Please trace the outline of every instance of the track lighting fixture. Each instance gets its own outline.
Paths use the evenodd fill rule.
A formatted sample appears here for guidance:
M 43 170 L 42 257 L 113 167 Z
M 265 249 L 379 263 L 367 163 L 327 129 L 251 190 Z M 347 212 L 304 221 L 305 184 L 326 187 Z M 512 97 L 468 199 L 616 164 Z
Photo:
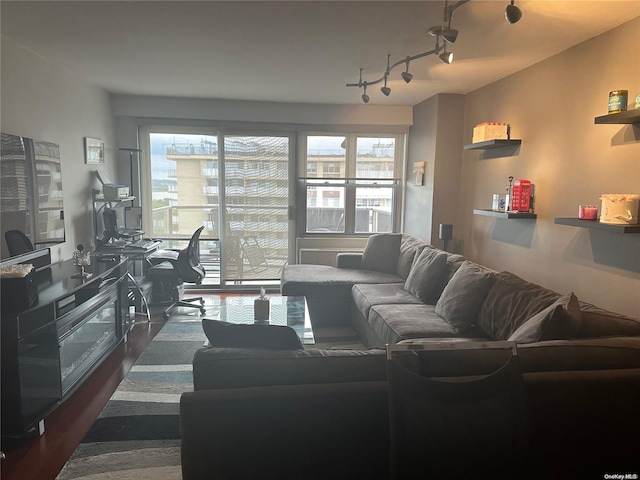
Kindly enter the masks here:
M 455 43 L 458 35 L 458 30 L 449 27 L 437 26 L 429 29 L 427 33 L 432 36 L 440 36 L 449 43 Z
M 362 96 L 362 100 L 365 104 L 369 102 L 370 98 L 367 94 L 366 92 L 367 88 L 367 82 L 364 82 L 364 88 Z
M 402 78 L 407 84 L 411 82 L 413 75 L 408 71 L 409 69 L 409 65 L 410 61 L 409 57 L 407 57 L 406 62 L 406 71 L 401 73 Z
M 446 64 L 452 64 L 454 57 L 453 52 L 448 52 L 446 45 L 448 43 L 452 44 L 456 42 L 459 31 L 450 27 L 454 11 L 471 0 L 460 0 L 452 5 L 448 5 L 448 0 L 444 1 L 444 13 L 441 25 L 435 26 L 427 30 L 428 35 L 436 37 L 436 41 L 434 49 L 413 55 L 408 56 L 390 65 L 390 55 L 387 55 L 387 67 L 382 77 L 371 81 L 362 81 L 362 67 L 360 70 L 360 79 L 358 83 L 347 83 L 346 87 L 356 87 L 363 88 L 362 101 L 367 104 L 370 99 L 366 92 L 367 86 L 384 82 L 384 86 L 380 88 L 381 92 L 388 97 L 391 93 L 391 89 L 387 85 L 388 78 L 392 70 L 396 67 L 405 64 L 407 69 L 400 74 L 405 83 L 410 83 L 413 77 L 409 70 L 409 63 L 414 60 L 431 55 L 438 56 L 439 60 Z M 512 24 L 520 20 L 522 13 L 520 9 L 514 5 L 515 0 L 511 0 L 505 11 L 505 16 L 508 22 Z M 440 44 L 440 38 L 444 40 Z
M 387 86 L 387 76 L 385 75 L 384 85 L 385 86 L 381 87 L 381 91 L 385 96 L 389 96 L 391 92 L 391 88 Z
M 391 90 L 387 85 L 387 81 L 389 73 L 390 61 L 390 55 L 387 55 L 387 69 L 385 70 L 384 79 L 384 85 L 385 86 L 381 87 L 381 91 L 385 96 L 389 96 L 391 92 Z
M 458 30 L 451 28 L 451 24 L 453 13 L 454 7 L 457 8 L 456 6 L 449 7 L 447 1 L 445 1 L 444 11 L 443 18 L 443 22 L 441 26 L 437 26 L 433 27 L 428 30 L 428 34 L 432 36 L 441 36 L 449 43 L 455 43 L 458 34 Z
M 453 61 L 454 56 L 453 52 L 447 52 L 446 49 L 446 43 L 444 43 L 443 46 L 444 50 L 443 53 L 439 54 L 439 57 L 440 61 L 446 64 L 451 64 Z
M 513 4 L 515 0 L 511 0 L 511 3 L 506 7 L 505 12 L 505 17 L 507 21 L 511 24 L 513 24 L 519 21 L 522 15 L 522 11 L 518 7 Z
M 359 81 L 357 85 L 359 87 L 363 87 L 363 93 L 361 97 L 362 100 L 365 104 L 369 102 L 370 98 L 366 93 L 368 82 L 362 80 L 362 68 L 360 68 L 360 76 Z

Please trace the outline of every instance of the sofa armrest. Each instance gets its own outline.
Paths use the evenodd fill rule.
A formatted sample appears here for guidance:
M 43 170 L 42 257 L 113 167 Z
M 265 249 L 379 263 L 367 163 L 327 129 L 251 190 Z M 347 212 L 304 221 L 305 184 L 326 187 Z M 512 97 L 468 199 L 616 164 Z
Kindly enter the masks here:
M 182 479 L 187 480 L 209 480 L 213 478 L 256 479 L 265 478 L 304 478 L 308 480 L 325 480 L 329 478 L 354 478 L 387 479 L 389 470 L 388 404 L 386 382 L 363 382 L 342 384 L 304 385 L 211 390 L 185 393 L 181 396 L 180 411 Z
M 338 253 L 336 257 L 336 266 L 339 268 L 345 268 L 356 269 L 360 268 L 362 257 L 362 253 L 348 253 L 344 252 L 342 253 Z

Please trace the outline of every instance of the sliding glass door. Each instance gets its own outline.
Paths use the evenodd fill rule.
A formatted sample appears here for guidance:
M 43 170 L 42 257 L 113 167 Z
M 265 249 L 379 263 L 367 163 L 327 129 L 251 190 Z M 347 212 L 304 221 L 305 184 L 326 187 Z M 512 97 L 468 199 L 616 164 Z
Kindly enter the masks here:
M 289 249 L 290 225 L 288 214 L 290 199 L 291 137 L 264 135 L 227 135 L 211 129 L 160 126 L 144 128 L 141 137 L 143 153 L 141 157 L 143 227 L 148 237 L 163 239 L 163 248 L 183 248 L 194 231 L 201 225 L 205 227 L 201 235 L 201 260 L 207 272 L 204 285 L 240 285 L 270 283 L 279 281 L 281 269 L 290 257 Z
M 226 253 L 222 258 L 222 271 L 224 280 L 258 281 L 279 279 L 281 270 L 289 259 L 289 222 L 288 218 L 289 200 L 289 174 L 291 150 L 290 138 L 286 136 L 236 135 L 225 135 L 223 152 L 224 186 L 223 194 L 222 237 Z

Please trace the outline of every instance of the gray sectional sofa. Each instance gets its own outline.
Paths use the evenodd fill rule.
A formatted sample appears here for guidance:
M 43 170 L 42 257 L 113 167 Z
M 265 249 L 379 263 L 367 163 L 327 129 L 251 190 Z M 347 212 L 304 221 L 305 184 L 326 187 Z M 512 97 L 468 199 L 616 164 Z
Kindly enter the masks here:
M 313 325 L 350 323 L 367 346 L 383 348 L 387 344 L 415 342 L 512 340 L 521 345 L 539 346 L 539 341 L 572 340 L 578 345 L 585 341 L 606 345 L 611 337 L 636 337 L 640 342 L 640 320 L 605 310 L 581 301 L 568 291 L 563 295 L 527 281 L 509 272 L 497 272 L 468 261 L 462 256 L 441 251 L 405 234 L 382 234 L 371 236 L 363 254 L 338 254 L 337 267 L 309 265 L 289 265 L 283 272 L 281 290 L 284 295 L 307 295 Z M 546 318 L 532 318 L 541 312 L 548 314 Z
M 457 255 L 444 252 L 405 234 L 372 235 L 363 254 L 339 254 L 337 266 L 289 265 L 283 271 L 281 289 L 284 295 L 306 295 L 314 326 L 351 324 L 369 348 L 364 350 L 209 348 L 199 349 L 194 358 L 194 392 L 183 394 L 181 401 L 182 459 L 184 479 L 225 478 L 389 478 L 389 450 L 385 344 L 451 344 L 457 342 L 515 340 L 525 388 L 529 423 L 527 463 L 510 478 L 602 478 L 606 474 L 640 473 L 640 414 L 640 320 L 602 309 L 577 299 L 572 292 L 557 293 L 506 272 L 496 272 Z M 444 368 L 454 375 L 473 374 L 467 366 L 482 363 L 473 357 Z M 240 452 L 252 452 L 247 462 Z M 452 452 L 452 462 L 463 461 Z

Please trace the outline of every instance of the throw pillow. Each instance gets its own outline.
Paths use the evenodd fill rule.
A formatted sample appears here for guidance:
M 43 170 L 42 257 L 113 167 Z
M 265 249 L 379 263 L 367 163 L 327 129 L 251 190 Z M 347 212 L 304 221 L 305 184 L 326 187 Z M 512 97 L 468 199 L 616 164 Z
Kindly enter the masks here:
M 579 303 L 577 297 L 573 293 L 560 297 L 556 302 L 530 318 L 519 327 L 507 340 L 519 343 L 532 343 L 540 341 L 569 339 L 575 337 L 580 327 L 581 319 L 581 312 Z
M 360 267 L 363 269 L 395 274 L 397 273 L 397 263 L 400 250 L 401 234 L 375 234 L 369 237 L 363 252 L 362 259 Z
M 439 315 L 452 326 L 457 333 L 463 333 L 473 324 L 480 310 L 482 303 L 494 281 L 494 272 L 480 265 L 465 260 L 444 289 L 435 307 L 435 313 Z
M 431 248 L 427 247 L 415 258 L 408 276 L 405 282 L 404 289 L 412 294 L 424 303 L 433 305 L 437 300 L 442 290 L 444 283 L 444 276 L 447 269 L 447 254 Z
M 397 265 L 397 274 L 406 280 L 411 270 L 412 265 L 415 259 L 426 246 L 425 243 L 408 234 L 402 234 Z
M 209 319 L 203 319 L 202 322 L 204 332 L 208 339 L 211 347 L 259 348 L 278 350 L 295 350 L 304 348 L 298 336 L 293 328 L 285 326 L 262 324 L 237 324 Z
M 477 321 L 477 326 L 491 338 L 495 340 L 506 340 L 527 320 L 556 302 L 560 296 L 560 294 L 525 280 L 512 273 L 504 271 L 496 274 L 494 283 L 483 303 L 480 315 Z

